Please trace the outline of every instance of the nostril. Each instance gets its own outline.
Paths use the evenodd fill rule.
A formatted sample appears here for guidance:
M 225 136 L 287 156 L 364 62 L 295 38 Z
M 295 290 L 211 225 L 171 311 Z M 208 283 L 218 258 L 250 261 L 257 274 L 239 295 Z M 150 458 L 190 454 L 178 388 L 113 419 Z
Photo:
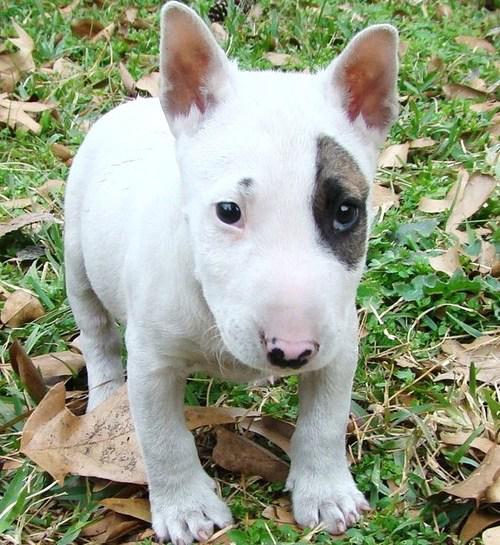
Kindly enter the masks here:
M 299 368 L 306 364 L 319 350 L 319 344 L 311 341 L 289 341 L 275 337 L 272 337 L 264 340 L 267 351 L 267 357 L 270 363 L 277 366 L 285 368 Z

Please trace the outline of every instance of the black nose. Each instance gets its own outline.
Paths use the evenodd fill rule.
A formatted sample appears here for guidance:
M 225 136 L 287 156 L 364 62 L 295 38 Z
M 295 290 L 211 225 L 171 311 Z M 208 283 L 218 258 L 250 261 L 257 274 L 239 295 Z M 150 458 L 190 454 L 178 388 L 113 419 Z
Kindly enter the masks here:
M 267 355 L 268 361 L 272 364 L 281 368 L 286 368 L 297 369 L 301 367 L 307 363 L 312 351 L 308 349 L 303 351 L 297 358 L 293 359 L 286 359 L 285 356 L 284 351 L 279 348 L 273 348 L 272 350 L 268 351 Z

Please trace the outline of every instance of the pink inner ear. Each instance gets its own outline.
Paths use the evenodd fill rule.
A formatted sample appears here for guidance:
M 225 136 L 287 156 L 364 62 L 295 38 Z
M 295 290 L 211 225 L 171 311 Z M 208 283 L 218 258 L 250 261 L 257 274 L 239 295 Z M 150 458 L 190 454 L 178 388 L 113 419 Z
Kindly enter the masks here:
M 384 128 L 391 123 L 393 114 L 391 103 L 394 96 L 395 61 L 393 57 L 393 48 L 385 33 L 374 33 L 365 37 L 360 43 L 356 44 L 354 49 L 346 60 L 343 69 L 343 78 L 346 95 L 346 107 L 349 119 L 353 121 L 361 114 L 369 127 Z

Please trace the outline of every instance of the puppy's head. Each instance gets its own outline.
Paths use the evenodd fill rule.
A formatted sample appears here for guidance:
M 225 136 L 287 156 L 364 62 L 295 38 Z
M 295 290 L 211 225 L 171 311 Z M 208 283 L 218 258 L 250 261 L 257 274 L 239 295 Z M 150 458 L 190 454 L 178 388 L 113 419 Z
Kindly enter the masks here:
M 352 340 L 356 327 L 354 300 L 365 257 L 370 208 L 369 196 L 379 148 L 397 114 L 397 31 L 389 25 L 372 26 L 355 36 L 343 53 L 324 70 L 314 75 L 271 72 L 243 72 L 228 60 L 201 19 L 192 10 L 177 2 L 168 2 L 162 12 L 161 67 L 161 104 L 175 138 L 197 277 L 227 350 L 242 363 L 277 374 L 317 369 L 331 362 L 345 343 Z

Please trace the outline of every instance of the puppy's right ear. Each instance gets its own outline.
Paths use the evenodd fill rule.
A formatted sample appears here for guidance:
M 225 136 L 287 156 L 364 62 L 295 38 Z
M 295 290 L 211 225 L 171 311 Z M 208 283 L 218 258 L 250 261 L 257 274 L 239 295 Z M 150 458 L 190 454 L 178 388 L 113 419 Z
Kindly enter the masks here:
M 172 1 L 166 3 L 161 12 L 160 75 L 160 101 L 172 132 L 176 136 L 183 132 L 195 132 L 202 122 L 217 106 L 224 98 L 229 91 L 232 66 L 226 56 L 201 18 L 190 8 L 180 2 Z

